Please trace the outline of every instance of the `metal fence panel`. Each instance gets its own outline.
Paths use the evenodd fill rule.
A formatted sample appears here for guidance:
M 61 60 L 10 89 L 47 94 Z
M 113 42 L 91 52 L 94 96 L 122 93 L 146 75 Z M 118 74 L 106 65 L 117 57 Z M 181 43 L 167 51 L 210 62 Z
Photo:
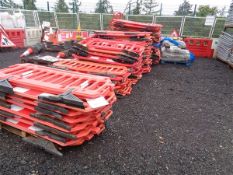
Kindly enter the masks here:
M 59 28 L 62 29 L 77 29 L 78 25 L 78 23 L 77 14 L 73 13 L 56 13 L 58 24 Z
M 217 17 L 215 26 L 212 37 L 215 38 L 219 38 L 220 35 L 224 28 L 224 26 L 226 19 L 224 18 L 218 18 Z
M 24 15 L 25 19 L 26 27 L 39 27 L 39 21 L 35 13 L 35 11 L 28 10 L 14 9 L 0 9 L 1 14 L 2 12 L 6 12 L 10 14 L 11 15 L 15 14 L 16 13 L 22 13 Z
M 14 9 L 0 9 L 0 13 L 7 12 L 12 15 L 14 14 Z
M 177 17 L 173 16 L 175 17 L 171 16 L 172 17 L 168 16 L 170 17 L 166 16 L 156 16 L 155 19 L 156 23 L 161 24 L 163 25 L 162 32 L 162 34 L 166 34 L 165 35 L 169 34 L 175 29 L 176 29 L 178 33 L 180 30 L 181 25 L 183 17 Z
M 74 13 L 59 13 L 44 11 L 34 11 L 17 9 L 0 9 L 0 12 L 7 12 L 12 15 L 12 14 L 20 12 L 24 14 L 26 22 L 26 27 L 39 27 L 42 22 L 45 21 L 49 21 L 52 27 L 57 27 L 63 29 L 77 29 L 78 22 L 80 22 L 82 30 L 101 30 L 99 29 L 107 30 L 109 29 L 109 25 L 111 21 L 113 16 L 112 14 L 86 13 L 72 14 Z M 186 16 L 188 17 L 168 16 L 164 16 L 142 15 L 125 15 L 124 18 L 130 20 L 139 22 L 150 23 L 156 23 L 161 24 L 164 26 L 162 30 L 162 35 L 167 35 L 171 33 L 173 29 L 179 31 L 182 36 L 203 37 L 211 37 L 218 38 L 224 28 L 225 18 L 217 18 L 214 26 L 205 26 L 206 18 L 202 17 L 194 17 Z
M 26 23 L 26 27 L 39 27 L 39 22 L 37 17 L 36 16 L 34 11 L 28 10 L 15 10 L 15 12 L 20 12 L 24 14 Z
M 79 18 L 82 31 L 83 30 L 99 30 L 101 29 L 100 25 L 100 21 L 101 19 L 100 14 L 93 14 L 79 13 Z
M 113 17 L 113 15 L 111 14 L 103 14 L 103 28 L 104 30 L 108 30 L 109 28 L 110 23 Z
M 103 26 L 103 30 L 109 30 L 110 29 L 109 26 L 111 21 L 113 17 L 113 14 L 102 14 Z M 123 19 L 126 19 L 126 17 L 124 14 Z
M 38 15 L 40 23 L 41 25 L 43 22 L 44 21 L 50 22 L 50 25 L 53 27 L 57 27 L 55 17 L 54 12 L 40 11 L 38 11 Z
M 192 17 L 186 17 L 186 18 L 183 31 L 183 36 L 187 36 L 204 37 L 209 37 L 210 31 L 211 33 L 211 28 L 213 27 L 209 26 L 206 26 L 205 24 L 206 18 Z
M 153 15 L 127 15 L 128 18 L 126 19 L 133 21 L 147 23 L 153 23 Z

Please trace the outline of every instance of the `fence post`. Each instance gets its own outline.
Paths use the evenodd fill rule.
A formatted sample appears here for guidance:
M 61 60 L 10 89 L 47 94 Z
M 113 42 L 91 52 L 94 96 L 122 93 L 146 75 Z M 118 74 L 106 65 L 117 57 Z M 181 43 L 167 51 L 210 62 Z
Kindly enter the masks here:
M 36 11 L 36 13 L 38 21 L 39 26 L 41 29 L 41 24 L 38 11 Z
M 57 29 L 58 28 L 59 30 L 59 26 L 57 17 L 56 12 L 54 12 L 54 16 Z
M 77 23 L 79 26 L 79 23 L 81 27 L 80 17 L 79 14 L 79 12 L 75 15 L 77 15 Z
M 128 20 L 128 14 L 126 14 L 125 17 L 126 20 Z
M 103 15 L 104 14 L 100 13 L 100 30 L 103 30 L 104 26 L 103 28 Z
M 153 16 L 152 23 L 155 24 L 156 22 L 156 18 L 155 13 Z
M 38 14 L 38 11 L 35 11 L 34 9 L 33 14 L 33 15 L 35 23 L 35 27 L 40 27 L 40 22 Z
M 215 19 L 210 31 L 209 36 L 209 38 L 212 38 L 215 28 L 217 20 L 216 16 Z
M 180 36 L 183 36 L 184 27 L 186 19 L 186 16 L 183 16 L 182 19 L 179 33 Z

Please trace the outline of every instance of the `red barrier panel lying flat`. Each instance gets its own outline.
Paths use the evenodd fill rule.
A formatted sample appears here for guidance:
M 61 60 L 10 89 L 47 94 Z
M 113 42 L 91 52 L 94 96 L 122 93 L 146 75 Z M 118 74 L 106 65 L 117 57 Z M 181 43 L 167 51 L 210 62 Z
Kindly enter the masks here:
M 125 32 L 128 28 L 128 31 L 138 31 L 147 32 L 145 31 L 150 32 L 160 32 L 162 27 L 163 27 L 162 25 L 158 24 L 144 23 L 132 21 L 125 20 L 119 19 L 113 19 L 111 25 L 112 29 L 115 30 L 121 30 L 123 27 L 125 30 Z
M 68 69 L 69 70 L 77 72 L 89 73 L 90 74 L 106 76 L 111 78 L 111 79 L 115 84 L 115 92 L 120 95 L 128 95 L 131 93 L 132 87 L 132 81 L 130 81 L 129 77 L 131 74 L 127 68 L 123 66 L 118 66 L 114 65 L 104 64 L 97 63 L 85 61 L 81 61 L 74 59 L 67 59 L 65 60 L 61 60 L 53 64 L 56 68 Z
M 25 87 L 30 88 L 36 86 L 38 90 L 45 91 L 51 91 L 51 93 L 60 94 L 63 92 L 68 90 L 73 87 L 81 87 L 82 83 L 86 82 L 85 89 L 81 88 L 77 88 L 73 92 L 78 94 L 80 97 L 89 98 L 95 98 L 102 94 L 106 94 L 109 90 L 114 89 L 110 79 L 106 77 L 95 76 L 86 74 L 74 74 L 71 72 L 64 71 L 36 65 L 28 64 L 18 64 L 9 67 L 0 71 L 0 78 L 7 78 L 14 74 L 14 79 L 11 79 L 12 83 L 16 83 Z
M 108 39 L 115 40 L 124 40 L 133 41 L 148 42 L 152 44 L 152 42 L 159 42 L 160 40 L 161 32 L 154 33 L 150 32 L 139 32 L 121 31 L 95 31 L 93 37 L 96 38 Z
M 73 55 L 74 58 L 80 60 L 89 61 L 99 63 L 101 63 L 115 65 L 124 66 L 130 69 L 130 73 L 138 80 L 139 79 L 141 79 L 142 75 L 142 60 L 140 60 L 132 64 L 130 64 L 120 63 L 113 60 L 108 57 L 100 56 L 102 57 L 98 56 L 87 56 L 85 57 L 81 56 Z
M 80 43 L 87 46 L 88 48 L 88 50 L 92 51 L 93 48 L 93 52 L 100 52 L 112 54 L 120 54 L 121 51 L 125 50 L 139 54 L 139 55 L 143 53 L 145 48 L 141 46 L 136 44 L 136 43 L 125 41 L 115 41 L 102 39 L 96 38 L 87 38 L 89 39 L 82 40 Z M 106 51 L 110 51 L 111 52 L 106 52 Z M 97 50 L 94 50 L 95 49 Z

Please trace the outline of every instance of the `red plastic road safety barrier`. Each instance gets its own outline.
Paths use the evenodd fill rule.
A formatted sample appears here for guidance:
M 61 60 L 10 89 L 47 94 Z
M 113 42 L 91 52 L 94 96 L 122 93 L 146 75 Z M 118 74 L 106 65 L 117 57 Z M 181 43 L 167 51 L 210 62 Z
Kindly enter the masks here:
M 120 41 L 110 40 L 95 38 L 90 38 L 80 42 L 85 45 L 89 48 L 93 48 L 95 49 L 90 49 L 92 55 L 98 56 L 102 57 L 102 56 L 106 57 L 113 58 L 111 54 L 112 53 L 115 51 L 126 50 L 128 51 L 137 53 L 139 57 L 138 60 L 140 59 L 144 60 L 142 62 L 142 66 L 148 66 L 150 67 L 152 63 L 151 59 L 152 51 L 151 43 L 148 44 L 147 42 L 131 41 L 124 40 Z M 146 69 L 142 72 L 147 74 L 150 69 Z M 110 51 L 109 54 L 107 55 L 106 56 L 107 51 L 105 50 L 108 50 Z M 103 54 L 104 52 L 105 54 L 105 55 Z M 111 50 L 114 50 L 112 51 L 109 50 Z
M 102 57 L 96 56 L 87 56 L 85 57 L 81 56 L 73 55 L 74 58 L 80 60 L 89 61 L 97 63 L 101 63 L 115 65 L 124 66 L 130 69 L 130 72 L 135 79 L 137 80 L 141 79 L 142 75 L 142 60 L 139 60 L 139 61 L 132 64 L 127 64 L 121 63 L 114 61 L 108 57 L 106 57 L 100 56 Z
M 107 40 L 95 38 L 90 38 L 88 39 L 84 40 L 80 43 L 82 44 L 76 43 L 71 49 L 64 51 L 66 52 L 59 53 L 59 56 L 63 55 L 68 56 L 72 55 L 74 58 L 82 60 L 108 64 L 124 66 L 131 68 L 130 72 L 136 79 L 140 79 L 142 75 L 143 58 L 144 59 L 150 58 L 150 54 L 152 54 L 142 45 L 140 45 L 136 43 L 127 41 L 117 41 Z
M 47 67 L 30 64 L 18 64 L 9 67 L 5 69 L 0 70 L 0 78 L 8 78 L 13 75 L 15 79 L 11 78 L 12 83 L 16 83 L 27 88 L 31 88 L 35 86 L 38 90 L 45 91 L 49 91 L 55 94 L 60 94 L 68 90 L 73 87 L 81 87 L 82 83 L 86 83 L 85 89 L 83 88 L 78 88 L 73 91 L 73 93 L 81 98 L 96 98 L 101 95 L 108 93 L 114 87 L 109 78 L 107 77 L 96 76 L 87 74 L 81 74 L 69 72 L 62 70 L 54 69 Z
M 67 71 L 30 64 L 19 64 L 0 70 L 0 96 L 1 100 L 0 111 L 0 122 L 52 142 L 61 146 L 70 146 L 79 145 L 89 140 L 95 135 L 101 134 L 105 127 L 105 122 L 112 114 L 111 108 L 116 99 L 112 82 L 108 77 L 103 77 L 99 76 Z
M 139 41 L 150 41 L 152 37 L 152 33 L 150 32 L 132 32 L 116 31 L 94 31 L 94 35 L 91 37 L 98 38 L 107 39 L 118 40 L 122 40 Z
M 121 31 L 95 31 L 93 36 L 91 37 L 98 38 L 106 39 L 117 40 L 126 40 L 133 41 L 148 42 L 152 44 L 152 42 L 160 42 L 161 32 L 154 33 L 150 32 L 139 32 Z
M 24 43 L 25 37 L 25 30 L 23 29 L 5 29 L 6 32 L 10 40 L 17 46 L 14 47 L 19 48 L 23 48 L 25 47 Z
M 144 65 L 144 67 L 147 66 L 146 70 L 145 68 L 143 72 L 144 73 L 148 73 L 150 69 L 150 67 L 149 69 L 151 61 L 153 58 L 153 63 L 159 63 L 159 60 L 157 59 L 159 53 L 153 49 L 152 48 L 152 43 L 153 43 L 155 39 L 153 37 L 151 32 L 132 32 L 114 31 L 95 31 L 94 38 L 99 38 L 111 40 L 124 41 L 124 40 L 129 41 L 132 43 L 143 46 L 145 48 L 144 53 L 144 58 L 145 60 L 143 61 Z M 158 42 L 160 39 L 160 37 L 157 38 L 159 38 Z M 157 54 L 157 57 L 156 56 Z
M 196 57 L 203 58 L 213 58 L 213 52 L 214 52 L 212 48 L 212 41 L 213 43 L 212 39 L 206 38 L 184 38 L 184 43 L 185 41 L 188 50 L 193 53 Z
M 126 41 L 115 41 L 102 39 L 96 38 L 89 38 L 85 40 L 83 40 L 79 43 L 82 44 L 89 48 L 87 49 L 94 52 L 101 52 L 109 54 L 118 54 L 122 51 L 125 50 L 129 51 L 134 52 L 140 55 L 141 54 L 143 53 L 145 48 L 132 42 Z M 106 52 L 109 51 L 111 52 Z
M 110 25 L 110 26 L 112 30 L 121 31 L 139 32 L 151 32 L 152 39 L 154 43 L 158 43 L 160 41 L 161 37 L 161 29 L 163 26 L 159 24 L 143 23 L 132 21 L 117 19 L 113 19 Z
M 88 31 L 79 31 L 81 32 L 75 31 L 70 31 L 62 30 L 58 30 L 57 34 L 58 40 L 58 42 L 64 42 L 68 40 L 72 40 L 76 41 L 78 36 L 78 35 L 82 38 L 88 38 L 89 36 L 89 35 Z
M 110 26 L 112 30 L 121 31 L 139 32 L 152 32 L 152 39 L 153 43 L 159 43 L 161 38 L 161 29 L 163 26 L 159 24 L 150 24 L 137 22 L 125 20 L 119 19 L 113 19 L 110 25 Z M 156 64 L 157 64 L 158 60 L 154 58 L 159 57 L 160 57 L 160 53 L 158 52 L 154 52 L 154 49 L 153 51 L 153 63 Z
M 119 19 L 113 19 L 111 24 L 111 28 L 114 30 L 120 30 L 124 29 L 123 31 L 134 31 L 151 32 L 160 32 L 162 27 L 164 27 L 160 24 L 143 23 L 139 22 L 131 21 Z
M 129 80 L 129 77 L 131 74 L 127 68 L 123 66 L 119 66 L 106 64 L 97 63 L 85 61 L 81 61 L 74 59 L 65 59 L 54 63 L 53 66 L 57 68 L 67 69 L 72 71 L 86 73 L 97 75 L 106 76 L 111 78 L 115 85 L 115 91 L 117 94 L 125 96 L 130 94 L 132 89 L 132 81 Z

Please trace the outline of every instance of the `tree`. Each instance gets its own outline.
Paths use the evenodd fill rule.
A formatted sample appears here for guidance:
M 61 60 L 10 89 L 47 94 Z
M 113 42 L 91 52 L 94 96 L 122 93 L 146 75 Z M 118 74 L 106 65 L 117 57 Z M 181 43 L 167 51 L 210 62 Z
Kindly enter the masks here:
M 192 15 L 193 14 L 192 9 L 192 5 L 188 2 L 190 1 L 185 0 L 184 1 L 179 7 L 178 11 L 175 11 L 175 15 L 178 16 L 185 16 Z
M 37 10 L 37 8 L 35 4 L 36 2 L 36 0 L 23 0 L 23 3 L 24 9 L 31 10 Z
M 78 13 L 79 12 L 79 8 L 81 5 L 81 1 L 77 0 L 72 0 L 74 1 L 68 4 L 71 5 L 71 8 L 70 8 L 73 13 Z
M 69 11 L 68 5 L 66 4 L 64 0 L 58 0 L 55 6 L 55 11 L 57 12 L 68 13 Z
M 157 1 L 158 0 L 144 0 L 143 5 L 144 6 L 143 9 L 144 12 L 149 15 L 152 14 L 158 14 L 160 10 L 156 9 L 159 5 Z
M 198 9 L 197 16 L 201 17 L 205 17 L 209 15 L 212 16 L 214 16 L 218 14 L 218 8 L 216 7 L 211 7 L 208 5 L 200 5 Z
M 223 17 L 225 17 L 226 11 L 226 6 L 224 6 L 220 11 L 219 9 L 218 16 Z
M 111 4 L 108 0 L 99 0 L 96 5 L 96 7 L 95 12 L 98 13 L 113 13 L 113 8 Z
M 20 5 L 16 3 L 11 0 L 0 0 L 0 5 L 1 7 L 12 8 L 22 8 L 22 6 L 20 6 Z
M 136 7 L 132 10 L 133 14 L 137 15 L 140 14 L 141 14 L 141 10 L 142 6 L 141 8 L 142 4 L 142 0 L 138 1 L 140 0 L 137 0 L 136 3 Z

